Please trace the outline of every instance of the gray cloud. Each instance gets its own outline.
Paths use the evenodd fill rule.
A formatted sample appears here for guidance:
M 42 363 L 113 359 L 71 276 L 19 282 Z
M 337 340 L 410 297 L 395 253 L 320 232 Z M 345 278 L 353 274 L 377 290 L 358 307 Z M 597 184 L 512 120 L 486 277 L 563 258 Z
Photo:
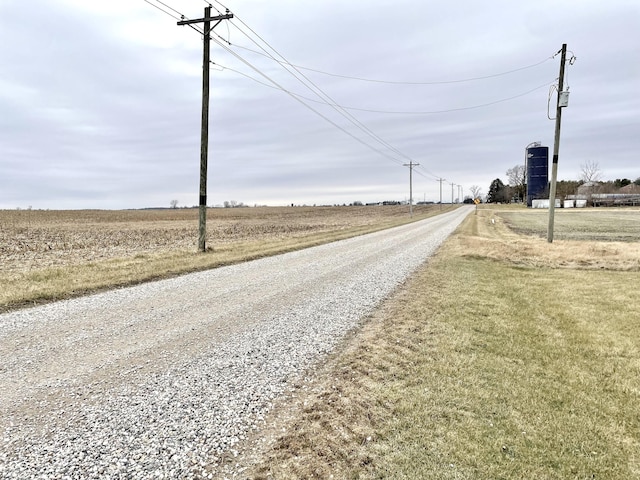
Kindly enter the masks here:
M 0 5 L 0 208 L 132 208 L 167 205 L 176 197 L 182 205 L 196 205 L 198 196 L 201 69 L 201 41 L 198 34 L 143 2 L 115 1 L 105 5 L 71 1 L 41 1 L 37 9 L 15 0 Z M 230 70 L 212 69 L 209 204 L 232 199 L 250 204 L 325 203 L 403 199 L 408 196 L 408 157 L 421 164 L 414 177 L 415 198 L 439 199 L 439 176 L 466 188 L 478 184 L 486 191 L 490 182 L 523 159 L 525 145 L 536 140 L 552 147 L 554 123 L 547 119 L 548 88 L 558 76 L 559 57 L 534 67 L 485 80 L 441 85 L 404 85 L 358 81 L 299 70 L 341 105 L 363 109 L 408 112 L 452 111 L 435 114 L 348 112 L 403 154 L 397 154 L 359 130 L 328 106 L 305 101 L 308 105 L 382 154 L 358 142 L 282 92 L 261 85 Z M 560 155 L 560 178 L 577 178 L 585 161 L 599 161 L 604 178 L 640 178 L 639 148 L 638 45 L 634 40 L 640 30 L 640 8 L 635 1 L 567 2 L 456 1 L 435 5 L 417 0 L 333 2 L 230 2 L 227 6 L 238 16 L 233 22 L 249 34 L 241 19 L 294 64 L 342 75 L 410 82 L 436 82 L 491 75 L 538 63 L 555 53 L 564 41 L 579 60 L 567 69 L 571 105 L 564 111 Z M 314 95 L 273 61 L 239 47 L 259 48 L 234 27 L 220 24 L 215 31 L 232 42 L 230 49 L 288 90 L 310 97 Z M 213 45 L 212 58 L 219 64 L 267 81 L 220 45 Z M 202 15 L 203 1 L 167 2 L 193 18 Z M 520 95 L 539 86 L 529 94 L 481 108 L 457 110 Z

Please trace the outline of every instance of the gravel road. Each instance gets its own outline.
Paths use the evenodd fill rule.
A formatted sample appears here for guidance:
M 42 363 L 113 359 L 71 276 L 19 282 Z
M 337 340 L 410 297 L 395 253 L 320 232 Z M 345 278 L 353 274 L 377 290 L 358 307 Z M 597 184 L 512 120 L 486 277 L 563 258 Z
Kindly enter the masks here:
M 234 447 L 252 431 L 259 429 L 274 400 L 290 388 L 290 381 L 314 365 L 436 250 L 472 209 L 466 206 L 450 213 L 397 228 L 274 257 L 0 315 L 0 479 L 152 479 L 216 478 L 222 457 L 236 454 Z

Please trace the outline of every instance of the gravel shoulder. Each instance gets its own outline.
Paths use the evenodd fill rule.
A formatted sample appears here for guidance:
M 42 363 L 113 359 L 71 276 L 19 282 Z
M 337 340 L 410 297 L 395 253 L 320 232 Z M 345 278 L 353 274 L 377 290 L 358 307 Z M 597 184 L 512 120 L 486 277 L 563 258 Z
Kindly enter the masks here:
M 292 253 L 1 315 L 0 323 L 0 478 L 215 478 L 224 457 L 236 454 L 235 445 L 260 428 L 274 401 L 290 388 L 290 382 L 314 365 L 435 251 L 473 208 L 464 207 L 447 214 L 397 228 Z

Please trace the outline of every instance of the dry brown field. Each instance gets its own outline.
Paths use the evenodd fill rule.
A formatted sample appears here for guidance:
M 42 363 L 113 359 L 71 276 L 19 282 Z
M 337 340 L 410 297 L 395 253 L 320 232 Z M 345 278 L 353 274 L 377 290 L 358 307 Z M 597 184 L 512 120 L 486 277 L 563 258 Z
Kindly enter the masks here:
M 114 211 L 102 210 L 47 211 L 43 210 L 0 210 L 0 310 L 68 297 L 106 288 L 134 284 L 139 282 L 218 266 L 293 250 L 390 227 L 439 213 L 452 207 L 429 205 L 414 207 L 414 217 L 410 218 L 407 206 L 282 207 L 226 208 L 209 209 L 207 217 L 207 245 L 210 251 L 203 255 L 197 253 L 198 209 L 171 209 Z

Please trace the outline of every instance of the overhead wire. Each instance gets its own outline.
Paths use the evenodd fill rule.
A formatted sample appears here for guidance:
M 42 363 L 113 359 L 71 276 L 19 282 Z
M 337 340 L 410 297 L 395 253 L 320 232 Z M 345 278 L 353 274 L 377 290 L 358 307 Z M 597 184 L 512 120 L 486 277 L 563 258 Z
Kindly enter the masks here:
M 180 12 L 172 7 L 163 2 L 159 0 L 154 0 L 177 14 L 179 17 L 162 8 L 148 0 L 142 0 L 146 3 L 152 6 L 162 12 L 179 21 L 184 20 L 188 20 L 188 18 Z M 189 24 L 190 25 L 186 25 L 200 34 L 200 35 L 204 35 L 204 32 L 193 25 Z
M 386 111 L 342 107 L 297 68 L 297 66 L 291 63 L 241 19 L 236 16 L 235 18 L 283 60 L 277 59 L 239 27 L 235 22 L 229 22 L 265 53 L 255 52 L 275 61 L 283 67 L 289 66 L 306 80 L 302 81 L 298 75 L 287 68 L 284 69 L 293 76 L 317 96 L 322 99 L 324 103 L 335 109 L 348 120 L 384 146 L 398 155 L 412 161 L 413 159 L 390 144 L 373 132 L 347 110 L 361 111 L 377 113 L 392 113 Z M 473 106 L 426 112 L 394 112 L 400 114 L 434 114 L 481 108 L 519 98 L 548 85 L 545 83 L 527 91 L 516 95 L 495 101 Z M 455 83 L 496 77 L 535 67 L 544 63 L 554 57 L 550 56 L 536 63 L 496 74 L 480 77 L 444 82 L 412 82 L 416 84 L 432 84 Z M 312 89 L 305 81 L 313 86 L 316 90 Z M 429 172 L 435 178 L 439 177 Z M 398 82 L 405 84 L 410 82 Z M 295 94 L 288 92 L 291 96 Z
M 142 0 L 145 2 L 155 8 L 168 15 L 177 20 L 181 20 L 181 18 L 179 17 L 177 17 L 171 13 L 148 0 Z
M 289 91 L 276 86 L 270 85 L 266 83 L 256 79 L 238 70 L 228 67 L 223 66 L 211 60 L 211 64 L 214 65 L 222 70 L 229 70 L 233 72 L 243 76 L 255 82 L 267 87 L 278 90 L 291 95 L 305 99 L 305 100 L 326 105 L 328 105 L 326 102 L 309 98 Z M 414 172 L 419 175 L 425 178 L 432 179 L 437 179 L 438 177 L 431 173 L 426 169 L 425 170 L 426 174 L 415 168 Z M 422 165 L 413 164 L 419 167 Z M 379 153 L 379 150 L 374 150 Z M 345 108 L 350 108 L 348 107 L 342 107 Z
M 162 5 L 172 11 L 181 16 L 181 18 L 184 18 L 184 15 L 180 12 L 160 0 L 154 0 L 158 3 Z
M 275 81 L 240 56 L 220 41 L 212 37 L 212 40 L 239 60 L 254 70 L 276 86 L 306 107 L 337 128 L 363 145 L 380 154 L 394 161 L 403 163 L 396 158 L 391 156 L 383 151 L 376 148 L 364 141 L 336 123 L 315 109 L 308 105 L 291 93 L 285 89 Z M 175 19 L 179 19 L 167 11 L 153 4 L 147 0 L 142 0 Z M 181 19 L 185 19 L 185 16 L 171 7 L 167 7 L 181 15 Z M 202 34 L 204 32 L 197 31 Z
M 348 110 L 359 111 L 371 113 L 398 115 L 427 115 L 447 113 L 482 108 L 513 100 L 527 95 L 535 91 L 548 86 L 551 82 L 547 82 L 531 89 L 515 95 L 490 102 L 474 105 L 447 109 L 443 110 L 423 111 L 409 111 L 387 110 L 371 109 L 335 104 L 331 104 L 322 100 L 318 100 L 290 91 L 288 92 L 310 102 L 339 107 Z M 279 89 L 279 88 L 261 81 L 245 73 L 235 69 L 221 65 L 212 61 L 213 64 L 219 67 L 223 70 L 228 70 L 242 76 L 268 88 Z
M 554 57 L 549 57 L 539 62 L 512 70 L 491 75 L 455 80 L 431 82 L 413 82 L 371 79 L 330 73 L 315 69 L 292 64 L 263 38 L 241 19 L 235 16 L 237 20 L 279 57 L 279 59 L 270 53 L 241 28 L 233 22 L 229 22 L 253 43 L 265 53 L 238 45 L 233 46 L 261 55 L 274 61 L 280 65 L 291 75 L 321 100 L 316 100 L 291 92 L 270 77 L 231 49 L 227 45 L 232 46 L 230 41 L 217 34 L 218 40 L 214 38 L 212 40 L 240 61 L 270 82 L 272 86 L 239 71 L 212 62 L 212 64 L 237 73 L 268 87 L 279 89 L 341 131 L 368 148 L 398 163 L 402 161 L 386 152 L 366 142 L 306 103 L 302 100 L 328 105 L 361 131 L 393 153 L 408 160 L 413 161 L 413 159 L 388 143 L 351 114 L 348 110 L 376 113 L 395 114 L 435 114 L 480 108 L 515 99 L 526 95 L 547 85 L 548 83 L 534 88 L 518 95 L 479 105 L 444 110 L 424 112 L 409 112 L 376 110 L 342 106 L 299 70 L 305 70 L 335 77 L 377 83 L 405 85 L 437 85 L 467 82 L 497 77 L 532 68 L 544 63 Z M 178 21 L 187 19 L 182 13 L 160 0 L 154 1 L 181 16 L 180 18 L 147 0 L 142 0 Z M 427 174 L 436 179 L 441 178 L 418 164 Z M 202 1 L 220 13 L 208 0 Z M 425 174 L 416 169 L 417 174 L 427 178 Z M 203 32 L 188 24 L 202 36 Z M 221 2 L 214 0 L 218 4 L 229 11 Z M 227 24 L 229 40 L 230 31 Z M 295 72 L 291 70 L 287 66 L 292 68 Z
M 302 66 L 278 60 L 264 53 L 258 51 L 235 43 L 234 47 L 242 49 L 272 59 L 279 63 L 283 63 L 289 66 L 304 70 L 310 71 L 324 75 L 329 76 L 346 79 L 375 83 L 398 85 L 442 85 L 463 83 L 482 80 L 504 76 L 521 71 L 534 68 L 554 58 L 550 56 L 536 63 L 499 73 L 483 76 L 473 77 L 462 79 L 439 81 L 399 81 L 367 78 L 333 73 L 328 72 L 317 69 Z
M 221 40 L 225 42 L 230 45 L 231 45 L 230 38 L 230 34 L 229 23 L 225 21 L 225 24 L 227 28 L 228 35 L 228 39 L 226 39 L 212 30 L 210 33 L 216 36 Z M 223 13 L 209 1 L 207 0 L 203 0 L 203 2 L 216 11 L 219 15 L 223 15 Z M 229 9 L 224 6 L 219 2 L 215 2 L 220 4 L 229 13 Z
M 344 107 L 351 110 L 375 113 L 388 114 L 417 115 L 424 115 L 448 113 L 482 108 L 510 101 L 530 94 L 540 89 L 548 86 L 550 82 L 546 82 L 522 93 L 521 93 L 494 101 L 476 105 L 439 110 L 429 111 L 388 111 L 367 109 L 352 107 Z
M 281 85 L 231 49 L 226 45 L 213 37 L 212 40 L 239 60 L 260 75 L 297 101 L 305 107 L 313 112 L 332 125 L 358 142 L 370 149 L 388 158 L 397 162 L 402 163 L 400 160 L 369 144 L 332 120 L 300 99 L 295 95 L 290 92 Z
M 295 73 L 288 69 L 284 68 L 286 72 L 290 74 L 304 86 L 324 101 L 320 103 L 325 103 L 338 111 L 339 105 L 328 95 L 314 83 L 308 79 L 305 75 L 297 71 Z M 266 53 L 268 57 L 275 61 L 281 66 L 290 65 L 289 62 L 278 62 L 278 60 L 269 53 L 245 32 L 234 24 L 234 26 L 250 40 L 253 42 Z M 276 50 L 241 19 L 237 19 L 264 43 L 279 56 L 285 60 L 283 56 Z M 354 119 L 353 118 L 349 120 L 354 125 Z M 358 126 L 361 130 L 363 126 Z M 300 77 L 304 78 L 303 81 Z M 357 120 L 355 123 L 357 126 Z
M 319 87 L 311 80 L 294 66 L 292 67 L 296 74 L 289 69 L 284 67 L 283 63 L 278 62 L 286 71 L 299 81 L 307 88 L 320 98 L 326 100 L 329 105 L 348 121 L 370 137 L 397 155 L 403 157 L 408 160 L 413 161 L 411 157 L 402 152 L 375 133 L 349 112 L 338 105 L 336 101 Z M 291 65 L 284 56 L 280 53 L 250 27 L 239 17 L 233 17 L 243 24 L 247 29 L 284 61 L 284 64 Z M 231 22 L 236 28 L 251 41 L 273 59 L 277 60 L 271 55 L 265 49 L 232 21 Z M 304 78 L 304 81 L 300 78 Z
M 412 161 L 414 160 L 384 140 L 368 128 L 352 115 L 340 106 L 329 96 L 303 74 L 299 71 L 298 73 L 315 87 L 320 93 L 315 91 L 289 70 L 285 69 L 307 88 L 321 98 L 326 97 L 320 102 L 333 107 L 343 111 L 343 116 L 367 134 L 389 150 L 408 160 Z M 337 128 L 363 145 L 389 159 L 402 164 L 402 161 L 371 145 L 353 134 L 310 106 L 301 101 L 295 94 L 287 90 L 247 61 L 218 41 L 213 39 L 219 45 L 275 85 L 275 87 L 286 93 L 306 107 Z M 290 63 L 284 57 L 250 27 L 240 19 L 241 23 L 245 26 L 278 55 L 283 59 L 279 62 L 276 58 L 269 54 L 256 42 L 248 35 L 244 32 L 241 32 L 255 43 L 258 47 L 263 49 L 268 57 L 282 65 Z M 172 11 L 180 15 L 180 19 L 187 19 L 182 13 L 162 1 L 158 0 L 156 1 Z M 175 19 L 179 20 L 176 16 L 152 3 L 147 0 L 142 0 Z M 221 41 L 231 45 L 229 41 L 216 34 Z M 202 1 L 211 6 L 211 3 L 204 0 Z M 198 33 L 203 34 L 203 32 L 194 28 Z M 421 172 L 417 172 L 419 175 L 424 176 Z M 438 177 L 429 172 L 434 178 Z M 215 2 L 225 7 L 220 2 Z M 246 75 L 249 78 L 253 78 Z

